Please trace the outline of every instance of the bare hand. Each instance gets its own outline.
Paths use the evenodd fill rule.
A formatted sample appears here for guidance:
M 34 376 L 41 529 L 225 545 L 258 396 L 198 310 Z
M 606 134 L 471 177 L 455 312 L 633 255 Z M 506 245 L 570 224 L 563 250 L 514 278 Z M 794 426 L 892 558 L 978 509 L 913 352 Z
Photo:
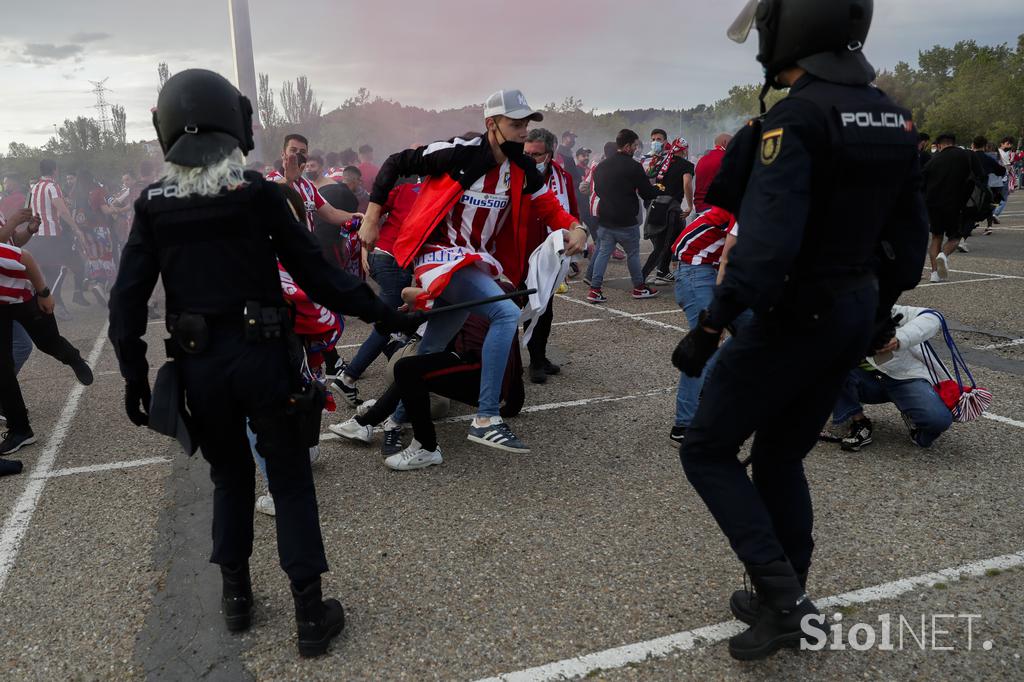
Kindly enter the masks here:
M 37 303 L 44 314 L 49 315 L 53 315 L 55 304 L 54 296 L 52 295 L 45 297 L 37 297 Z
M 8 217 L 8 223 L 12 226 L 18 226 L 24 223 L 28 222 L 34 218 L 30 208 L 23 208 L 18 210 Z
M 582 194 L 589 194 L 591 190 L 590 183 L 586 181 L 582 181 L 579 185 L 579 192 Z
M 361 242 L 366 253 L 372 252 L 375 244 L 379 237 L 379 224 L 372 219 L 368 220 L 365 216 L 362 216 L 362 221 L 358 233 Z
M 38 232 L 41 225 L 41 218 L 38 216 L 32 216 L 28 223 L 27 230 L 29 234 L 35 234 Z
M 417 298 L 424 290 L 422 287 L 404 287 L 401 294 L 403 301 L 410 305 L 414 304 Z
M 579 253 L 586 247 L 588 238 L 587 232 L 578 224 L 569 230 L 568 236 L 566 240 L 566 244 L 565 255 L 570 257 Z
M 290 184 L 296 181 L 301 174 L 301 170 L 298 161 L 298 156 L 295 154 L 290 154 L 285 157 L 283 164 L 284 175 L 286 180 Z
M 879 355 L 885 353 L 891 353 L 896 351 L 900 349 L 900 344 L 898 339 L 894 337 L 884 346 L 877 351 L 875 355 Z

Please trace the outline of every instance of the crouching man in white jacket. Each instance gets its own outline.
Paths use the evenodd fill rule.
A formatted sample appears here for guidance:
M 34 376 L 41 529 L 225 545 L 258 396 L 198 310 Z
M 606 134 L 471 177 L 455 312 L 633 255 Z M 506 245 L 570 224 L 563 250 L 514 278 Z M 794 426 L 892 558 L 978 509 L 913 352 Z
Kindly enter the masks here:
M 843 450 L 856 451 L 872 442 L 872 423 L 864 414 L 862 405 L 893 403 L 900 411 L 909 429 L 912 442 L 921 447 L 928 447 L 953 424 L 951 412 L 935 391 L 924 358 L 923 344 L 941 331 L 940 320 L 934 315 L 925 313 L 925 308 L 896 305 L 892 310 L 893 317 L 902 315 L 895 336 L 889 344 L 849 373 L 833 411 L 833 426 L 841 429 L 848 421 L 848 435 L 840 440 Z

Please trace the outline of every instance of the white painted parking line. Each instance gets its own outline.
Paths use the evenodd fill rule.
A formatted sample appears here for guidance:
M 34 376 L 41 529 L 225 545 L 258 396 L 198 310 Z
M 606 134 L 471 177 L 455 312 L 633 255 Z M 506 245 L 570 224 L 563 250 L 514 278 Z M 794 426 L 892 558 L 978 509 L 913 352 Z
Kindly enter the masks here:
M 959 285 L 961 284 L 981 282 L 992 281 L 1003 281 L 1010 278 L 1004 277 L 985 277 L 983 278 L 976 278 L 964 280 L 952 280 L 941 282 L 930 282 L 919 284 L 917 288 L 923 288 L 937 286 Z
M 992 273 L 958 270 L 950 269 L 949 272 L 960 274 L 964 274 L 1006 279 L 1024 279 L 1024 276 L 1001 274 L 1003 273 Z
M 632 319 L 642 323 L 661 328 L 684 333 L 689 330 L 686 328 L 647 318 L 636 314 L 630 313 L 609 307 L 605 304 L 593 304 L 585 300 L 574 298 L 564 294 L 557 294 L 558 298 L 577 304 L 589 307 L 593 309 L 603 310 L 613 315 L 620 317 Z
M 1020 345 L 1024 345 L 1024 338 L 1021 338 L 1010 341 L 997 343 L 984 346 L 975 346 L 974 348 L 978 350 L 992 350 L 1016 346 Z
M 676 391 L 677 387 L 673 386 L 630 395 L 618 396 L 599 396 L 569 401 L 556 402 L 537 405 L 525 406 L 520 413 L 542 412 L 551 410 L 585 406 L 589 405 L 633 400 L 660 395 Z M 444 418 L 436 423 L 453 423 L 469 421 L 473 419 L 476 414 L 468 414 Z M 320 441 L 338 440 L 342 438 L 332 432 L 328 431 L 320 434 Z M 382 432 L 381 426 L 375 427 L 375 432 Z
M 54 478 L 67 476 L 133 468 L 157 464 L 164 464 L 172 462 L 169 458 L 163 457 L 148 458 L 92 465 L 80 467 L 68 468 L 54 470 L 47 473 L 33 473 L 29 478 Z
M 70 392 L 64 406 L 23 492 L 17 500 L 0 533 L 0 596 L 2 594 L 7 578 L 15 563 L 22 541 L 41 498 L 46 482 L 45 475 L 51 472 L 58 452 L 68 434 L 86 387 L 76 383 Z M 86 360 L 90 367 L 95 366 L 104 347 L 107 337 L 108 325 L 105 321 Z
M 612 670 L 693 650 L 707 648 L 743 631 L 747 627 L 738 621 L 732 620 L 629 645 L 609 649 L 536 667 L 482 679 L 477 682 L 538 682 L 579 678 L 604 670 Z M 922 587 L 929 587 L 972 577 L 983 577 L 991 571 L 1006 570 L 1024 565 L 1024 551 L 1013 553 L 852 591 L 815 601 L 818 608 L 827 609 L 894 599 Z
M 986 412 L 981 415 L 988 419 L 1002 423 L 1020 428 L 1024 428 L 1024 422 L 1013 419 L 988 412 Z

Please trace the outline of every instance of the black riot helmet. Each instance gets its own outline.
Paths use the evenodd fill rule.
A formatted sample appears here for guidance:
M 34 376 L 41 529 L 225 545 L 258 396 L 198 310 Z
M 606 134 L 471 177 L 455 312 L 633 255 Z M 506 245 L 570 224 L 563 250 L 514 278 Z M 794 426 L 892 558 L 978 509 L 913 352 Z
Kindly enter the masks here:
M 166 161 L 176 164 L 191 167 L 200 167 L 217 163 L 237 147 L 245 154 L 254 149 L 251 102 L 229 81 L 215 72 L 203 69 L 189 69 L 177 73 L 168 80 L 160 91 L 157 106 L 153 113 L 153 121 Z
M 764 66 L 767 81 L 776 87 L 781 87 L 774 78 L 784 69 L 796 65 L 817 77 L 832 82 L 851 85 L 864 85 L 873 81 L 876 75 L 875 70 L 863 55 L 862 49 L 870 28 L 873 12 L 873 0 L 750 0 L 726 33 L 730 39 L 740 43 L 745 41 L 751 28 L 757 28 L 759 36 L 758 60 Z

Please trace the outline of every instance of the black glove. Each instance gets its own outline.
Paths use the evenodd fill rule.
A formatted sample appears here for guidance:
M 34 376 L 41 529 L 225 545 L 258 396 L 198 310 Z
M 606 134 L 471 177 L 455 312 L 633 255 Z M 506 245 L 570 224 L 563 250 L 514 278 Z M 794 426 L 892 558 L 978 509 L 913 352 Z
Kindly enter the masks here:
M 125 404 L 126 412 L 131 422 L 137 426 L 148 426 L 149 410 L 151 402 L 151 391 L 148 379 L 142 379 L 130 380 L 126 381 L 125 398 Z
M 698 324 L 686 334 L 677 346 L 672 355 L 672 362 L 675 367 L 690 377 L 699 377 L 708 361 L 718 348 L 721 337 L 721 332 L 715 333 L 705 331 L 703 327 L 708 315 L 706 310 L 701 312 Z
M 408 335 L 412 335 L 426 319 L 423 311 L 416 311 L 404 313 L 388 308 L 386 313 L 374 325 L 375 330 L 381 335 L 386 337 L 394 333 L 402 333 Z
M 876 323 L 874 332 L 869 349 L 869 355 L 874 355 L 891 341 L 895 337 L 898 324 L 903 318 L 902 313 L 895 316 L 888 316 L 883 320 Z

